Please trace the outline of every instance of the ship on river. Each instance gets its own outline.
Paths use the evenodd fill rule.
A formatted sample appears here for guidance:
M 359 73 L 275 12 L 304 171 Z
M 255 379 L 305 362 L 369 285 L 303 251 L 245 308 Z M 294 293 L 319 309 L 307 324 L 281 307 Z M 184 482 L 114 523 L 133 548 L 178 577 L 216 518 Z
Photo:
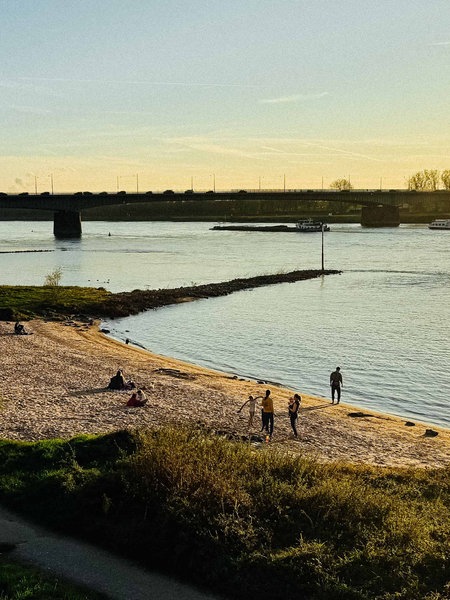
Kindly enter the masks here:
M 435 219 L 435 220 L 431 222 L 428 226 L 429 229 L 448 230 L 450 230 L 450 219 Z
M 310 218 L 308 219 L 304 219 L 297 222 L 296 225 L 297 230 L 301 232 L 313 232 L 330 231 L 330 227 L 325 223 Z

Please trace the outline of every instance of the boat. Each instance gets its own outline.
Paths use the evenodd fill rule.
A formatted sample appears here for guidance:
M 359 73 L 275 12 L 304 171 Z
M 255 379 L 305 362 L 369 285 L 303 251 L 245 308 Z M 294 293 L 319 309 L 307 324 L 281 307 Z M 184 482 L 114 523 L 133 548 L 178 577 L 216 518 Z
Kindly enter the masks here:
M 330 227 L 325 223 L 321 221 L 317 221 L 310 218 L 301 220 L 296 223 L 296 227 L 297 231 L 302 232 L 313 232 L 330 231 Z
M 434 219 L 428 226 L 429 229 L 450 230 L 450 219 Z

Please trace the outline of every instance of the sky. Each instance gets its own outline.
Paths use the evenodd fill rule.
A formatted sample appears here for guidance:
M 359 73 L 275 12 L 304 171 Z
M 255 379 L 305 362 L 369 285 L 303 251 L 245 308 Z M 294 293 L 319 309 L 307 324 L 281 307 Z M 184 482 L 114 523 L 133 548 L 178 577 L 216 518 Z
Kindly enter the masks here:
M 450 169 L 450 0 L 163 0 L 0 0 L 2 27 L 0 39 L 0 192 L 48 191 L 53 183 L 54 192 L 135 190 L 236 189 L 326 189 L 336 178 L 349 178 L 356 189 L 403 188 L 408 177 L 419 169 Z

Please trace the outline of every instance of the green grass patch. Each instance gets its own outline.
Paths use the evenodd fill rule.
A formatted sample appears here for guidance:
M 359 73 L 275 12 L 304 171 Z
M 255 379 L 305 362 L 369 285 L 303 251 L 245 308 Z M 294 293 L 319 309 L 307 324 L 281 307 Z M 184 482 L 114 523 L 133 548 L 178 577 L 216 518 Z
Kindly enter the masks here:
M 15 510 L 20 510 L 58 529 L 81 536 L 150 566 L 237 598 L 283 599 L 302 596 L 312 600 L 445 600 L 450 595 L 450 470 L 387 469 L 340 464 L 324 465 L 300 456 L 292 457 L 271 447 L 256 448 L 219 437 L 193 427 L 168 427 L 145 433 L 118 432 L 107 436 L 82 436 L 69 441 L 56 440 L 34 443 L 0 442 L 0 464 L 4 464 L 0 490 L 0 500 Z
M 32 567 L 3 558 L 0 562 L 0 600 L 77 600 L 106 600 L 105 596 L 82 589 L 56 577 L 52 577 Z
M 0 286 L 0 318 L 4 320 L 20 320 L 44 316 L 61 315 L 66 315 L 95 312 L 96 307 L 107 299 L 112 294 L 102 288 L 94 288 L 70 286 Z

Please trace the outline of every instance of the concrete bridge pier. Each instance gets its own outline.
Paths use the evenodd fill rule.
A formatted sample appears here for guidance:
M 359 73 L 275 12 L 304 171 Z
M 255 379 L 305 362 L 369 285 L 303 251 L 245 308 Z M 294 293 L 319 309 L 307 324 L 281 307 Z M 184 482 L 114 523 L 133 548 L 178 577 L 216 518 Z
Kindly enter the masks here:
M 398 227 L 400 223 L 399 207 L 391 205 L 363 205 L 361 211 L 361 225 L 364 227 Z
M 56 238 L 80 238 L 82 233 L 81 222 L 81 213 L 77 211 L 70 211 L 63 210 L 54 212 L 54 224 L 53 233 Z

